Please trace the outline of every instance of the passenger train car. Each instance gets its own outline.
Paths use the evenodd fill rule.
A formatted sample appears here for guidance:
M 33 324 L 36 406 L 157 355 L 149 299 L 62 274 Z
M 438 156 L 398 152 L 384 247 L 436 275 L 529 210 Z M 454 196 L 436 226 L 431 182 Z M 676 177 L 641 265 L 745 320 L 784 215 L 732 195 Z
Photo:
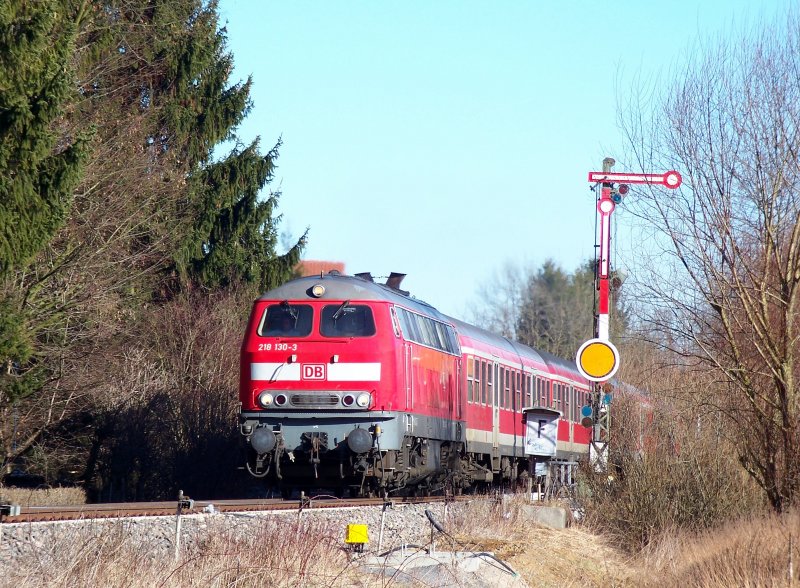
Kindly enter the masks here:
M 240 399 L 240 429 L 247 452 L 246 467 L 250 473 L 287 494 L 296 488 L 323 487 L 358 495 L 435 491 L 446 486 L 456 493 L 481 483 L 513 481 L 529 472 L 529 456 L 525 456 L 523 409 L 530 406 L 559 410 L 556 462 L 573 463 L 588 452 L 591 430 L 580 425 L 580 406 L 587 403 L 591 388 L 573 364 L 447 316 L 398 288 L 404 274 L 392 274 L 386 284 L 375 283 L 369 274 L 346 276 L 335 273 L 293 280 L 264 294 L 254 303 L 241 350 Z

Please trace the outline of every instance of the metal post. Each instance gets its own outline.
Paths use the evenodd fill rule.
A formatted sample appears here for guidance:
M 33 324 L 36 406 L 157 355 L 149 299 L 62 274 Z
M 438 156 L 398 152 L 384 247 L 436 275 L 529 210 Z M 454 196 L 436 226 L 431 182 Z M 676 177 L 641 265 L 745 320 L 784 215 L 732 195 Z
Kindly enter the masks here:
M 384 529 L 385 517 L 387 508 L 392 506 L 391 502 L 385 501 L 382 510 L 381 515 L 379 536 L 378 547 L 378 552 L 382 551 L 382 545 Z
M 179 490 L 176 514 L 175 541 L 174 542 L 175 547 L 174 554 L 176 562 L 179 558 L 180 544 L 182 520 L 181 517 L 183 508 L 193 509 L 194 501 L 188 497 L 184 495 L 182 490 Z

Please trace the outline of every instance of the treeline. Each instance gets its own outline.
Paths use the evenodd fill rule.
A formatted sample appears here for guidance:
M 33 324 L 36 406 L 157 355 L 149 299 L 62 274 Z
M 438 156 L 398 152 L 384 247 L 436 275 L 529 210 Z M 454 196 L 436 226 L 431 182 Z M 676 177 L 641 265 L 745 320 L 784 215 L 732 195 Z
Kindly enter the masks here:
M 250 80 L 232 81 L 233 57 L 226 49 L 225 30 L 220 27 L 216 3 L 199 0 L 128 0 L 95 2 L 90 0 L 11 0 L 0 7 L 0 363 L 0 432 L 4 475 L 22 471 L 47 483 L 82 482 L 96 499 L 171 497 L 179 487 L 208 496 L 221 493 L 232 478 L 238 364 L 237 349 L 243 323 L 254 295 L 289 278 L 305 243 L 304 235 L 283 254 L 276 252 L 278 193 L 264 189 L 272 180 L 279 144 L 264 152 L 257 142 L 241 144 L 235 131 L 250 109 Z

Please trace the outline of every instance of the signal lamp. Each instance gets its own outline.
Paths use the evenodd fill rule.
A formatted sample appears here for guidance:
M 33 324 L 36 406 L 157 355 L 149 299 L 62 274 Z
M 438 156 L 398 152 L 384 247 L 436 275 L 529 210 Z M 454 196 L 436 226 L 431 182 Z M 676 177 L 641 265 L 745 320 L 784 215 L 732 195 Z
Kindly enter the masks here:
M 352 406 L 355 401 L 354 395 L 350 394 L 346 394 L 342 399 L 342 404 L 347 407 Z
M 277 406 L 284 406 L 287 402 L 287 396 L 284 394 L 280 394 L 276 396 L 274 401 Z
M 362 393 L 357 397 L 356 402 L 358 406 L 364 408 L 369 406 L 371 398 L 368 393 Z
M 264 408 L 268 408 L 273 402 L 273 398 L 272 394 L 266 391 L 262 391 L 258 396 L 257 401 L 258 399 L 258 404 Z
M 580 422 L 580 424 L 584 427 L 588 428 L 592 426 L 593 424 L 593 419 L 590 417 L 583 417 Z
M 315 284 L 311 289 L 311 293 L 313 297 L 319 298 L 324 295 L 325 291 L 325 287 L 321 284 Z
M 620 184 L 617 189 L 617 191 L 620 195 L 624 197 L 625 196 L 629 193 L 630 187 L 628 184 Z

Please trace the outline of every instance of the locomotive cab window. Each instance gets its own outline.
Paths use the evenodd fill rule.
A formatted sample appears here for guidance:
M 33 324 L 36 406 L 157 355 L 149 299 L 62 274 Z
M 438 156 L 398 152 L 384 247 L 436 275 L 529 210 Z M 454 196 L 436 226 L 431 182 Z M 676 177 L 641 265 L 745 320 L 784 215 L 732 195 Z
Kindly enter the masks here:
M 347 300 L 341 304 L 327 305 L 322 309 L 320 324 L 320 335 L 327 337 L 366 337 L 375 335 L 376 331 L 372 310 L 369 306 L 361 305 L 350 305 Z
M 306 337 L 311 333 L 313 313 L 311 305 L 295 305 L 285 302 L 268 306 L 262 317 L 257 334 L 262 337 Z

